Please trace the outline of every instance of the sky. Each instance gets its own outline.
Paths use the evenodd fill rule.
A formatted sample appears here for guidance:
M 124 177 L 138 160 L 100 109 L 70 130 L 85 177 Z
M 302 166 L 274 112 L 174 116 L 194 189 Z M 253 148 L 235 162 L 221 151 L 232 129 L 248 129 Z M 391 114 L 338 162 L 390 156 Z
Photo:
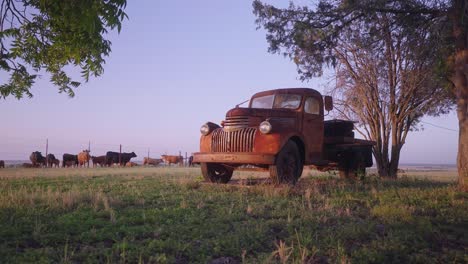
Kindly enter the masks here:
M 219 122 L 224 119 L 225 113 L 239 103 L 249 99 L 252 94 L 264 90 L 286 87 L 308 87 L 323 92 L 327 82 L 326 78 L 317 78 L 302 83 L 298 78 L 295 65 L 288 58 L 267 52 L 268 46 L 263 29 L 257 30 L 250 0 L 232 1 L 210 0 L 190 1 L 175 0 L 167 1 L 142 0 L 128 2 L 126 10 L 130 20 L 124 21 L 121 33 L 111 32 L 108 37 L 112 42 L 112 53 L 107 57 L 103 75 L 92 79 L 78 88 L 74 99 L 58 92 L 57 88 L 50 84 L 46 74 L 32 88 L 34 98 L 18 100 L 11 98 L 0 101 L 0 160 L 27 160 L 31 152 L 38 150 L 44 153 L 47 139 L 49 143 L 49 152 L 61 157 L 63 153 L 77 153 L 91 145 L 91 155 L 103 155 L 108 151 L 118 151 L 121 143 L 123 152 L 136 152 L 140 161 L 150 150 L 150 156 L 158 157 L 162 154 L 192 153 L 199 150 L 200 126 L 207 121 Z M 424 131 L 410 133 L 401 154 L 401 163 L 456 164 L 458 132 L 458 123 L 455 112 L 438 118 L 424 118 Z M 286 6 L 288 1 L 266 1 L 279 6 Z M 310 1 L 294 1 L 300 4 Z

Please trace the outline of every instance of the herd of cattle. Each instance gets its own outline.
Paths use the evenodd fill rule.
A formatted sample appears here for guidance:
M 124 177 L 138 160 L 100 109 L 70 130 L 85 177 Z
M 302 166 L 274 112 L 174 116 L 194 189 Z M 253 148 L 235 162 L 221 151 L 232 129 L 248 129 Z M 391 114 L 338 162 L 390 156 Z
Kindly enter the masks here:
M 138 156 L 133 152 L 129 153 L 123 153 L 108 151 L 104 156 L 91 156 L 89 150 L 84 150 L 76 155 L 65 153 L 62 158 L 62 167 L 76 167 L 89 166 L 90 161 L 92 161 L 93 167 L 99 166 L 104 167 L 109 167 L 115 165 L 130 167 L 139 165 L 135 162 L 131 162 L 131 159 Z M 54 154 L 48 154 L 44 157 L 39 151 L 31 152 L 30 159 L 31 163 L 23 163 L 23 167 L 29 168 L 40 167 L 60 167 L 60 160 L 56 158 Z M 183 157 L 179 155 L 161 155 L 161 159 L 156 159 L 145 157 L 143 161 L 143 165 L 151 165 L 156 166 L 164 163 L 168 165 L 174 164 L 183 165 L 184 161 Z M 193 166 L 193 158 L 192 156 L 187 160 L 187 166 Z M 6 163 L 2 160 L 0 160 L 0 168 L 4 168 Z

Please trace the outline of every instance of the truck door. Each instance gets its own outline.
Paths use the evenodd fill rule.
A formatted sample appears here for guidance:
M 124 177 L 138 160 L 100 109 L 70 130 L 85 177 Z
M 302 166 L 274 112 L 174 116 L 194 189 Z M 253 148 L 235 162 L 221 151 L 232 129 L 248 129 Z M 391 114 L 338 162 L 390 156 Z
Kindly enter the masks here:
M 323 113 L 323 104 L 321 98 L 316 97 L 312 96 L 308 96 L 305 100 L 303 116 L 302 132 L 304 136 L 306 152 L 305 155 L 305 164 L 313 164 L 322 161 L 322 150 L 324 133 L 323 120 L 324 120 Z

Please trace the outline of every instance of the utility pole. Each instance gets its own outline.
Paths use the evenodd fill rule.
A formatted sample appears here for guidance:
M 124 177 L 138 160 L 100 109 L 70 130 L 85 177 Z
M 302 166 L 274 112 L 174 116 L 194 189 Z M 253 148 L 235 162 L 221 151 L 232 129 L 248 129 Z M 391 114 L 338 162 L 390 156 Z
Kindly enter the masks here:
M 90 148 L 91 143 L 90 145 L 90 141 L 89 139 L 88 146 L 88 155 L 87 166 L 89 169 L 89 163 L 91 149 Z
M 45 163 L 46 167 L 48 167 L 49 162 L 48 161 L 48 137 L 46 140 L 46 165 Z
M 148 148 L 147 159 L 147 164 L 146 165 L 149 165 L 150 161 L 149 163 L 150 155 L 150 148 Z M 142 164 L 144 165 L 146 164 Z

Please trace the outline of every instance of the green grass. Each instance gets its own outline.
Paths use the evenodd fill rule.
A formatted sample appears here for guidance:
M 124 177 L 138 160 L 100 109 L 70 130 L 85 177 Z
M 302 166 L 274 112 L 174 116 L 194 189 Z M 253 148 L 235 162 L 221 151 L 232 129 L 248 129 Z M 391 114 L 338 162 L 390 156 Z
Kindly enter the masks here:
M 467 263 L 468 195 L 457 190 L 453 184 L 407 178 L 394 181 L 383 181 L 373 178 L 354 183 L 339 180 L 326 174 L 304 177 L 296 187 L 275 187 L 268 185 L 214 185 L 201 183 L 199 169 L 156 168 L 107 169 L 3 170 L 0 174 L 0 263 L 48 263 L 53 262 L 70 263 L 93 262 L 121 263 L 205 263 L 224 257 L 234 261 L 248 263 Z M 251 179 L 253 175 L 245 174 L 237 177 Z

